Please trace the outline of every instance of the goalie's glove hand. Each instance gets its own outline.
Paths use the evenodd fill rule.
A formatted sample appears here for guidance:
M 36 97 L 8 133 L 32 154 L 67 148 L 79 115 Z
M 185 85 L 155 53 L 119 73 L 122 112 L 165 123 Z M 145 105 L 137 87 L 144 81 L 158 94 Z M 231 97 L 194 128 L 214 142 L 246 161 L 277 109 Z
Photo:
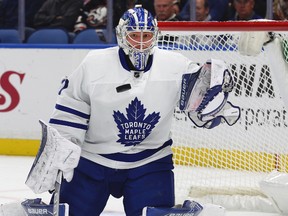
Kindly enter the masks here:
M 229 71 L 225 68 L 223 75 L 223 80 L 222 84 L 218 84 L 208 89 L 201 103 L 196 110 L 196 112 L 189 112 L 188 115 L 195 125 L 199 127 L 204 127 L 210 129 L 215 127 L 222 123 L 226 122 L 230 126 L 236 123 L 240 116 L 240 108 L 233 105 L 231 102 L 227 101 L 229 94 L 233 89 L 234 85 L 233 78 Z
M 195 82 L 195 75 L 192 74 L 191 76 L 194 80 L 190 81 L 184 80 L 185 85 L 182 84 L 182 92 L 184 92 L 181 102 L 182 102 L 182 107 L 180 103 L 180 109 L 185 111 L 188 115 L 191 120 L 196 126 L 201 127 L 212 128 L 218 125 L 222 122 L 226 122 L 229 126 L 235 124 L 240 117 L 240 108 L 232 105 L 231 103 L 227 101 L 229 93 L 233 90 L 234 84 L 233 78 L 231 74 L 228 70 L 224 61 L 220 60 L 212 59 L 211 61 L 207 61 L 202 67 L 199 73 L 197 80 Z
M 77 145 L 63 137 L 59 133 L 56 129 L 48 125 L 42 121 L 40 121 L 42 128 L 42 138 L 40 147 L 36 157 L 34 161 L 25 183 L 34 193 L 42 193 L 48 191 L 53 191 L 59 169 L 63 172 L 63 176 L 68 182 L 72 180 L 74 168 L 77 166 L 79 161 L 81 152 L 81 148 Z
M 214 128 L 215 127 L 222 123 L 226 123 L 230 126 L 234 125 L 239 119 L 240 117 L 240 108 L 236 106 L 235 106 L 230 102 L 223 99 L 223 104 L 216 105 L 219 107 L 217 108 L 211 112 L 206 113 L 206 109 L 211 109 L 206 107 L 202 110 L 198 112 L 190 112 L 189 111 L 188 116 L 193 123 L 198 127 L 204 127 L 208 129 Z

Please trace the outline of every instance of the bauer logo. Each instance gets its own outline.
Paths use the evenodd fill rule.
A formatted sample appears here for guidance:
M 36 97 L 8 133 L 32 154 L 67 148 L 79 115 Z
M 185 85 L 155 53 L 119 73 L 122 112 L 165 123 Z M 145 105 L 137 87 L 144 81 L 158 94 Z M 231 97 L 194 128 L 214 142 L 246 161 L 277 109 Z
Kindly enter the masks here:
M 46 216 L 50 215 L 47 213 L 49 213 L 47 209 L 43 208 L 29 208 L 27 209 L 29 214 L 34 215 L 48 215 Z
M 136 97 L 128 106 L 126 109 L 126 116 L 119 111 L 114 111 L 113 116 L 118 128 L 120 133 L 118 135 L 119 139 L 116 141 L 127 146 L 137 145 L 142 142 L 151 132 L 160 119 L 160 112 L 156 113 L 154 112 L 145 117 L 146 110 L 140 100 Z
M 6 71 L 1 75 L 0 80 L 0 107 L 0 112 L 8 112 L 16 108 L 20 101 L 20 95 L 17 89 L 17 84 L 22 84 L 25 74 L 23 74 L 13 71 Z
M 180 110 L 184 110 L 187 102 L 187 98 L 186 97 L 187 93 L 188 83 L 187 85 L 189 78 L 190 74 L 185 74 L 187 75 L 183 75 L 182 80 L 181 90 L 180 105 Z

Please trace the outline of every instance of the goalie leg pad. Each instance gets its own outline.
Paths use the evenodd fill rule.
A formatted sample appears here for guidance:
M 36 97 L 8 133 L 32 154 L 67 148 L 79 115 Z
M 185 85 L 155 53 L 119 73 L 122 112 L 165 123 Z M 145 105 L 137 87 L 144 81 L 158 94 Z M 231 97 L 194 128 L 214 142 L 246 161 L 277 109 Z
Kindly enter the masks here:
M 203 207 L 198 203 L 194 201 L 185 201 L 183 205 L 180 207 L 167 208 L 163 207 L 145 207 L 143 210 L 142 215 L 145 216 L 176 216 L 174 215 L 181 216 L 197 216 L 202 211 Z
M 0 207 L 0 216 L 26 216 L 26 215 L 23 208 L 22 209 L 21 202 L 13 202 L 11 203 L 1 204 Z
M 80 157 L 81 152 L 81 148 L 77 145 L 71 142 L 60 135 L 57 130 L 42 121 L 40 121 L 42 128 L 42 138 L 40 147 L 32 166 L 25 182 L 28 187 L 35 193 L 42 193 L 47 191 L 51 191 L 54 189 L 57 176 L 59 170 L 63 171 L 64 179 L 66 174 L 68 173 L 70 178 L 67 179 L 67 174 L 66 177 L 66 181 L 71 181 L 73 174 L 73 170 L 78 164 Z
M 144 207 L 142 215 L 145 216 L 195 216 L 225 216 L 226 212 L 225 208 L 221 206 L 208 203 L 204 204 L 199 203 L 193 200 L 185 200 L 182 206 L 180 207 L 167 208 L 153 207 Z
M 54 216 L 53 211 L 53 206 L 52 204 L 48 205 L 43 202 L 42 202 L 40 198 L 36 198 L 38 199 L 28 199 L 21 203 L 22 206 L 26 214 L 24 215 L 29 216 Z M 69 214 L 69 208 L 68 204 L 64 203 L 63 204 L 59 204 L 59 215 L 57 216 L 68 216 Z
M 269 173 L 267 177 L 262 180 L 259 184 L 261 189 L 264 193 L 271 201 L 275 209 L 282 215 L 288 215 L 288 205 L 287 207 L 288 199 L 287 195 L 288 193 L 288 174 L 284 172 L 279 172 L 275 170 L 270 173 Z
M 197 201 L 189 200 L 185 200 L 182 206 L 183 208 L 188 207 L 192 208 L 196 208 L 201 205 L 202 209 L 199 213 L 198 216 L 225 216 L 226 214 L 226 209 L 222 206 L 209 203 L 204 203 L 206 204 L 195 202 Z

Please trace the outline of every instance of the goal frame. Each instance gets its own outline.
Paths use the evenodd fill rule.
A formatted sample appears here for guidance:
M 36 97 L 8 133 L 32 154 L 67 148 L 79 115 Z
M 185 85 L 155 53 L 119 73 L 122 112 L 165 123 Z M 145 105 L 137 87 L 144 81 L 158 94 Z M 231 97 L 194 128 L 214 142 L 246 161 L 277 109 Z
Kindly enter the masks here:
M 206 22 L 183 21 L 177 22 L 158 22 L 159 31 L 164 35 L 172 31 L 171 35 L 180 34 L 187 35 L 187 32 L 192 32 L 189 34 L 201 34 L 204 32 L 224 32 L 230 34 L 239 34 L 239 32 L 248 31 L 259 31 L 285 33 L 288 35 L 288 22 L 282 21 L 261 20 L 253 21 L 230 21 L 216 22 L 212 21 Z M 215 195 L 217 196 L 228 195 L 229 199 L 235 194 L 237 195 L 235 203 L 239 202 L 239 196 L 247 198 L 247 195 L 254 198 L 260 196 L 262 200 L 264 197 L 261 191 L 250 189 L 246 190 L 246 188 L 237 188 L 233 191 L 226 190 L 225 185 L 224 187 L 220 187 L 216 190 L 210 187 L 205 187 L 201 188 L 189 188 L 190 192 L 197 193 L 204 195 L 208 190 L 208 193 L 213 191 L 213 199 L 216 200 Z M 192 157 L 191 161 L 192 165 L 188 163 L 188 166 L 194 166 L 194 163 L 200 163 L 206 164 L 208 162 L 204 160 L 196 162 L 195 155 L 201 157 L 201 154 L 210 155 L 210 158 L 220 158 L 220 160 L 229 159 L 227 152 L 221 149 L 208 151 L 204 148 L 191 151 L 191 147 L 185 147 L 177 150 L 176 160 L 178 156 L 185 158 Z M 281 170 L 288 170 L 288 154 L 284 156 L 272 153 L 268 153 L 271 167 L 272 170 L 273 168 Z M 257 158 L 268 157 L 265 152 L 258 155 L 254 153 L 250 155 L 245 153 L 239 156 L 240 157 L 250 160 L 248 166 L 258 166 Z M 189 183 L 189 179 L 180 179 L 182 185 Z M 227 197 L 219 201 L 221 202 L 215 204 L 223 204 L 227 203 Z M 251 170 L 253 172 L 267 172 L 267 170 Z M 284 167 L 279 165 L 280 161 L 284 162 Z M 284 140 L 288 142 L 287 136 L 284 136 Z M 184 158 L 184 163 L 179 166 L 187 165 Z M 183 178 L 186 178 L 186 173 L 182 174 Z M 212 159 L 211 163 L 218 163 Z M 242 178 L 249 178 L 249 172 L 248 175 Z M 234 154 L 232 150 L 228 153 Z M 223 161 L 224 166 L 228 167 Z M 255 206 L 255 208 L 259 208 L 259 206 Z M 287 103 L 285 107 L 287 110 Z M 240 173 L 239 178 L 242 177 Z M 281 78 L 277 79 L 278 82 Z M 285 84 L 281 86 L 285 87 Z M 234 153 L 238 155 L 238 152 Z M 221 170 L 224 167 L 220 167 Z M 206 181 L 210 181 L 207 178 Z M 199 153 L 201 151 L 204 153 Z M 202 194 L 203 191 L 206 191 Z M 251 200 L 246 201 L 250 202 Z
M 188 31 L 186 30 L 193 31 L 253 31 L 288 31 L 288 22 L 284 21 L 261 20 L 257 21 L 251 21 L 205 21 L 201 22 L 193 21 L 159 21 L 158 26 L 161 31 Z

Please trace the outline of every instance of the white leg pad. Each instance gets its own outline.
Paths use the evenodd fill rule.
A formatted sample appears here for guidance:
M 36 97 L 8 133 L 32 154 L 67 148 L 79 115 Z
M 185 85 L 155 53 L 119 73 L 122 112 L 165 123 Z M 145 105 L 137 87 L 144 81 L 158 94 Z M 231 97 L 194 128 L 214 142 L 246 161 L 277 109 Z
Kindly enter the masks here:
M 1 204 L 0 207 L 0 216 L 26 216 L 25 212 L 21 205 L 21 202 L 11 202 L 13 203 Z

